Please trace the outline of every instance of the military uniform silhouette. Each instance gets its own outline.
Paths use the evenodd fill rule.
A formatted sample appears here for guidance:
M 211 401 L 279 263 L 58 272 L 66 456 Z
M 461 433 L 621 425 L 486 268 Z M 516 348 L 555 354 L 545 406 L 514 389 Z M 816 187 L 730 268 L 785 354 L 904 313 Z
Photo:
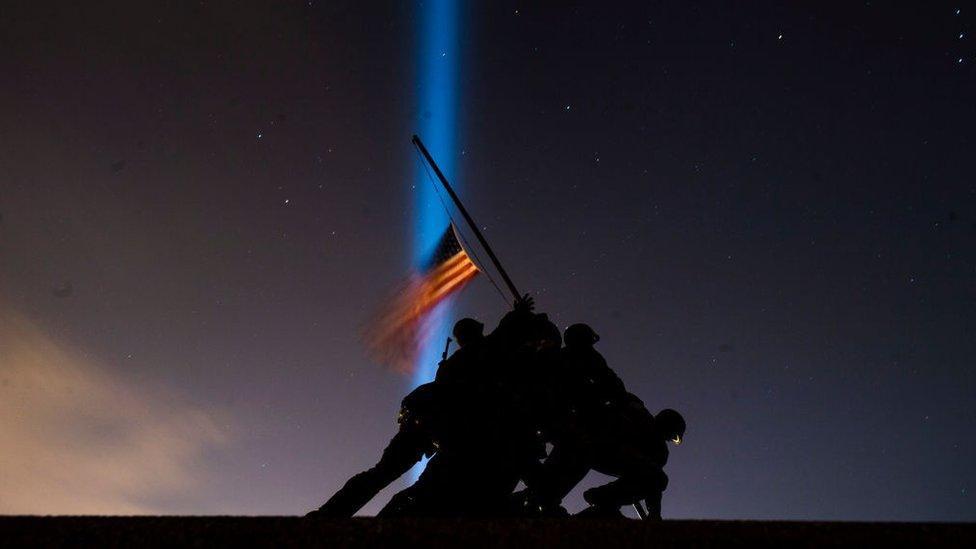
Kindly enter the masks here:
M 494 409 L 504 412 L 506 417 L 519 425 L 509 425 L 512 429 L 539 431 L 539 402 L 544 401 L 544 380 L 548 377 L 546 363 L 555 363 L 561 340 L 558 328 L 550 322 L 545 314 L 534 314 L 532 298 L 527 295 L 515 302 L 514 309 L 504 316 L 495 330 L 487 336 L 483 336 L 483 324 L 468 318 L 456 322 L 453 332 L 461 347 L 439 365 L 435 380 L 442 382 L 467 384 L 469 391 L 475 388 L 486 395 Z M 532 443 L 537 451 L 545 451 L 540 439 Z
M 506 314 L 492 333 L 484 337 L 482 324 L 472 319 L 461 319 L 454 327 L 453 334 L 461 348 L 440 363 L 435 380 L 443 392 L 445 405 L 440 411 L 452 420 L 439 423 L 443 430 L 437 434 L 437 451 L 415 484 L 394 496 L 381 512 L 380 516 L 497 516 L 511 513 L 511 493 L 519 481 L 538 465 L 545 452 L 530 403 L 534 395 L 531 370 L 523 368 L 523 357 L 531 357 L 540 343 L 540 328 L 549 321 L 546 316 L 532 313 L 532 300 L 527 296 L 517 302 L 513 311 Z M 554 330 L 558 345 L 558 329 Z
M 522 497 L 524 509 L 545 514 L 560 510 L 559 503 L 592 468 L 619 479 L 603 487 L 588 491 L 585 498 L 596 507 L 588 512 L 618 512 L 619 506 L 647 498 L 652 518 L 660 515 L 660 494 L 668 483 L 662 469 L 669 455 L 659 427 L 673 427 L 666 421 L 657 423 L 638 398 L 626 391 L 623 383 L 593 346 L 600 337 L 586 324 L 573 324 L 564 333 L 565 348 L 560 351 L 558 364 L 546 373 L 550 389 L 549 408 L 545 424 L 546 438 L 554 446 L 545 462 L 526 482 L 529 489 Z M 665 421 L 670 418 L 670 412 L 665 412 Z
M 419 386 L 402 400 L 398 430 L 375 466 L 354 476 L 323 505 L 308 516 L 348 517 L 354 514 L 383 489 L 406 472 L 424 457 L 432 458 L 416 484 L 397 495 L 380 513 L 387 515 L 428 514 L 447 514 L 453 510 L 479 508 L 471 505 L 459 506 L 459 498 L 480 494 L 510 493 L 527 463 L 528 448 L 534 448 L 530 428 L 522 427 L 517 418 L 512 394 L 505 390 L 508 380 L 502 368 L 493 368 L 492 364 L 502 363 L 503 343 L 517 339 L 531 320 L 531 298 L 525 298 L 501 321 L 501 331 L 490 339 L 484 336 L 482 323 L 466 317 L 455 324 L 453 334 L 460 348 L 440 363 L 434 382 Z M 482 497 L 483 504 L 497 508 L 502 504 Z M 478 479 L 489 481 L 487 485 L 477 486 Z M 498 479 L 486 473 L 498 471 Z
M 317 510 L 311 512 L 308 516 L 331 517 L 351 517 L 384 488 L 401 476 L 425 456 L 430 457 L 436 450 L 434 435 L 440 404 L 436 385 L 429 383 L 418 387 L 403 399 L 398 419 L 399 429 L 384 451 L 378 463 L 373 467 L 352 477 L 342 488 Z
M 400 428 L 375 466 L 353 477 L 312 516 L 350 516 L 425 456 L 431 459 L 416 483 L 395 495 L 381 511 L 379 516 L 495 516 L 513 513 L 513 500 L 553 509 L 591 468 L 618 478 L 614 481 L 584 493 L 592 512 L 617 511 L 621 505 L 646 499 L 652 517 L 660 517 L 660 496 L 668 483 L 662 469 L 669 455 L 665 440 L 683 435 L 684 422 L 678 413 L 664 409 L 656 420 L 638 398 L 626 392 L 623 383 L 593 346 L 600 338 L 587 325 L 577 324 L 569 327 L 563 337 L 546 315 L 533 313 L 533 300 L 526 294 L 486 337 L 482 323 L 470 318 L 459 320 L 452 332 L 460 347 L 439 365 L 434 382 L 419 387 L 404 398 L 399 421 Z M 511 494 L 519 480 L 524 480 L 529 490 L 518 500 Z M 553 450 L 543 464 L 538 461 L 545 456 L 545 441 L 553 443 Z
M 490 347 L 489 340 L 483 334 L 484 325 L 475 319 L 464 318 L 455 323 L 452 334 L 459 347 L 452 355 L 439 363 L 435 377 L 435 381 L 448 382 L 476 382 L 484 379 L 486 375 L 490 373 Z
M 485 386 L 457 381 L 450 382 L 436 381 L 443 403 L 433 437 L 437 450 L 416 482 L 393 497 L 388 505 L 380 511 L 379 516 L 495 516 L 508 514 L 509 496 L 528 467 L 537 462 L 539 456 L 533 450 L 534 435 L 515 414 L 512 407 L 498 404 L 496 391 L 485 390 Z
M 588 325 L 575 324 L 566 329 L 563 339 L 567 346 L 554 352 L 552 348 L 542 350 L 538 356 L 537 375 L 541 377 L 536 383 L 543 388 L 539 398 L 545 423 L 544 428 L 546 439 L 554 444 L 571 443 L 588 432 L 601 429 L 605 411 L 622 400 L 627 394 L 621 379 L 609 368 L 602 355 L 592 347 L 600 338 Z
M 497 326 L 488 337 L 491 341 L 491 345 L 503 356 L 531 343 L 533 336 L 536 332 L 537 316 L 534 312 L 534 299 L 527 294 L 513 302 L 513 310 L 504 315 Z
M 575 433 L 575 438 L 568 436 L 555 445 L 530 488 L 533 505 L 538 503 L 540 511 L 557 507 L 562 498 L 592 470 L 618 478 L 608 484 L 587 490 L 584 494 L 584 498 L 592 507 L 583 514 L 605 515 L 619 515 L 619 507 L 644 501 L 650 519 L 661 520 L 661 497 L 668 484 L 668 476 L 663 472 L 669 453 L 666 442 L 680 443 L 685 431 L 685 421 L 677 411 L 666 409 L 653 416 L 636 396 L 628 394 L 626 398 L 609 407 L 601 413 L 599 429 L 588 429 Z
M 558 388 L 562 393 L 563 412 L 575 416 L 572 421 L 599 421 L 602 410 L 621 401 L 627 393 L 623 383 L 617 375 L 607 364 L 604 358 L 593 346 L 601 339 L 587 324 L 574 324 L 567 328 L 564 335 L 566 346 L 561 352 L 559 370 L 555 373 Z
M 646 409 L 640 400 L 634 397 L 632 401 L 624 405 L 618 427 L 607 430 L 610 437 L 594 445 L 589 456 L 591 469 L 618 478 L 607 484 L 584 491 L 583 497 L 592 506 L 589 512 L 599 514 L 618 512 L 621 506 L 634 504 L 643 500 L 650 520 L 660 520 L 662 496 L 668 485 L 668 476 L 662 471 L 669 457 L 667 442 L 680 443 L 685 431 L 685 422 L 682 416 L 674 410 L 666 409 L 653 416 Z

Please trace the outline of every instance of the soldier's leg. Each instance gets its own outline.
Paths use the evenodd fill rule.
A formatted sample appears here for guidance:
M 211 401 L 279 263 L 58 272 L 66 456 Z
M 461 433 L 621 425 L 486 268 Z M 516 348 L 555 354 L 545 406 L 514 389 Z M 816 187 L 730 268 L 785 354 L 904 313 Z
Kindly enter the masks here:
M 553 507 L 558 507 L 566 496 L 586 475 L 591 470 L 587 451 L 582 447 L 569 444 L 561 444 L 554 447 L 547 458 L 533 473 L 525 482 L 532 499 L 528 504 L 534 504 L 544 508 Z
M 418 514 L 416 501 L 413 486 L 410 486 L 393 495 L 388 503 L 377 513 L 377 517 L 392 517 L 415 516 Z
M 438 454 L 431 459 L 416 483 L 395 496 L 378 516 L 429 516 L 446 517 L 483 516 L 501 516 L 509 514 L 509 497 L 518 482 L 521 469 L 518 464 L 507 461 L 504 455 L 474 456 L 463 454 Z
M 643 452 L 633 447 L 623 446 L 611 451 L 605 452 L 594 465 L 594 469 L 602 473 L 618 477 L 617 479 L 607 484 L 587 490 L 584 494 L 584 499 L 593 506 L 618 508 L 625 505 L 631 505 L 645 499 L 648 508 L 649 518 L 660 519 L 662 493 L 667 488 L 668 480 L 660 465 Z
M 644 500 L 648 514 L 648 518 L 654 520 L 662 520 L 661 512 L 663 492 L 667 485 L 668 481 L 668 477 L 662 472 L 663 478 L 663 487 L 658 491 L 651 490 L 646 496 Z
M 448 510 L 456 505 L 456 498 L 455 494 L 460 475 L 456 469 L 454 461 L 448 456 L 438 453 L 429 460 L 416 482 L 393 496 L 389 502 L 380 511 L 376 516 L 383 517 L 422 516 L 442 516 Z
M 604 507 L 620 507 L 626 505 L 632 505 L 642 500 L 646 500 L 649 516 L 655 518 L 660 518 L 661 500 L 663 492 L 667 485 L 667 477 L 659 468 L 656 472 L 652 469 L 646 472 L 637 472 L 623 476 L 607 484 L 587 490 L 584 494 L 584 499 L 592 505 Z
M 335 517 L 350 517 L 358 511 L 380 491 L 410 469 L 422 456 L 425 449 L 422 442 L 409 433 L 401 431 L 391 441 L 384 451 L 380 460 L 375 466 L 354 476 L 335 494 L 312 515 Z
M 482 479 L 474 489 L 479 500 L 472 508 L 473 512 L 480 516 L 511 516 L 518 513 L 512 506 L 512 494 L 527 469 L 527 461 L 520 456 L 501 455 L 491 461 L 478 464 L 476 474 L 481 475 Z

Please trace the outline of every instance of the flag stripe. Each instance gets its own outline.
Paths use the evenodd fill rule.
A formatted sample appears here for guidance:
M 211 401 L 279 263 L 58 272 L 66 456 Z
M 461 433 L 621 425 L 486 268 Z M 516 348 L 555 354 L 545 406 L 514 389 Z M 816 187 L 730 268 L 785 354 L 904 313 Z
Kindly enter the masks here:
M 467 260 L 466 264 L 460 265 L 449 274 L 441 277 L 435 281 L 424 281 L 419 283 L 415 295 L 411 295 L 409 300 L 413 304 L 406 304 L 402 307 L 398 307 L 387 320 L 386 331 L 391 331 L 399 329 L 399 325 L 424 314 L 434 307 L 439 299 L 453 290 L 460 283 L 475 276 L 479 269 L 471 262 Z
M 429 298 L 433 301 L 438 301 L 440 297 L 448 293 L 459 284 L 472 277 L 477 273 L 477 267 L 475 267 L 473 263 L 469 263 L 466 267 L 455 276 L 441 284 L 436 288 L 433 291 Z
M 368 327 L 364 334 L 372 358 L 407 373 L 414 367 L 421 347 L 429 335 L 430 327 L 427 323 L 428 316 L 441 302 L 460 290 L 478 274 L 479 269 L 460 244 L 452 226 L 449 226 L 431 257 L 431 261 L 423 271 L 414 274 Z
M 451 269 L 449 273 L 443 273 L 431 279 L 423 280 L 416 283 L 418 295 L 412 295 L 408 297 L 412 300 L 420 300 L 401 312 L 400 317 L 412 317 L 420 309 L 424 309 L 429 296 L 442 295 L 438 292 L 444 286 L 449 284 L 456 278 L 470 276 L 477 273 L 478 269 L 462 252 L 457 259 L 464 262 Z
M 461 256 L 454 266 L 445 272 L 435 274 L 432 278 L 434 285 L 438 285 L 444 281 L 449 279 L 458 273 L 470 267 L 477 269 L 465 253 L 461 252 L 457 255 Z

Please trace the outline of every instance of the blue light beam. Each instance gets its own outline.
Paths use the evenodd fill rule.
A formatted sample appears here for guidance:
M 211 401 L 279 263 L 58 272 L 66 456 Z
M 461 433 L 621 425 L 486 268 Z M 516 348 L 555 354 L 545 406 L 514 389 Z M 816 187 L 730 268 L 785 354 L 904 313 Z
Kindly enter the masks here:
M 458 0 L 428 0 L 422 4 L 418 27 L 417 74 L 417 118 L 415 122 L 419 135 L 449 181 L 456 184 L 455 158 L 456 154 L 458 91 L 458 65 L 460 57 L 460 46 L 458 40 Z M 415 177 L 413 253 L 413 265 L 418 268 L 427 262 L 449 220 L 423 165 L 418 165 Z M 447 323 L 451 313 L 449 301 L 445 301 L 430 313 L 431 336 L 420 351 L 412 381 L 413 388 L 432 380 L 449 330 Z M 409 476 L 414 482 L 427 464 L 424 460 L 410 471 Z
M 460 47 L 458 41 L 458 0 L 427 0 L 421 8 L 417 57 L 418 98 L 416 126 L 420 129 L 418 133 L 447 178 L 456 184 L 456 154 L 458 91 L 458 67 Z M 433 252 L 449 220 L 423 165 L 418 165 L 415 180 L 413 264 L 418 268 L 425 263 Z M 449 330 L 446 322 L 450 315 L 450 306 L 444 303 L 431 313 L 432 336 L 421 351 L 412 382 L 414 387 L 432 380 Z

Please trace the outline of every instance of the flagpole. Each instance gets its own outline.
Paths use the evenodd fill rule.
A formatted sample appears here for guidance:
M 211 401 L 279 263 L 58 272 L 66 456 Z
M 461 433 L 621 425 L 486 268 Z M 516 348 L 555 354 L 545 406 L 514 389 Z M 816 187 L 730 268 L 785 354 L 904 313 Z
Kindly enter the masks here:
M 412 142 L 422 154 L 427 162 L 433 169 L 439 180 L 448 193 L 469 226 L 473 231 L 479 242 L 486 252 L 503 279 L 508 288 L 516 300 L 521 299 L 521 295 L 510 278 L 485 238 L 441 171 L 420 139 L 417 135 L 413 135 Z

